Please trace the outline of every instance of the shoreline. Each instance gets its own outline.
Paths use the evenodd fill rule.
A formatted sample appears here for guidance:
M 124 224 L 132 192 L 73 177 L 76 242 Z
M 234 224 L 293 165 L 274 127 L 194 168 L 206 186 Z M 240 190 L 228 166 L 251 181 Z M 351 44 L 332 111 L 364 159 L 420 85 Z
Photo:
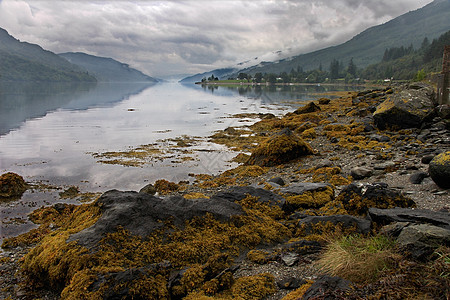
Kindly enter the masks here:
M 262 115 L 260 121 L 250 126 L 228 128 L 211 136 L 210 141 L 226 146 L 242 153 L 254 152 L 255 148 L 283 128 L 290 128 L 314 149 L 314 154 L 273 166 L 262 166 L 245 164 L 217 175 L 193 174 L 194 183 L 177 183 L 159 182 L 166 185 L 154 186 L 162 199 L 168 199 L 172 196 L 187 199 L 213 199 L 215 195 L 234 187 L 246 187 L 261 188 L 271 193 L 276 193 L 286 187 L 307 183 L 325 184 L 331 187 L 334 201 L 350 183 L 367 185 L 386 182 L 390 189 L 413 200 L 419 209 L 429 209 L 433 211 L 450 211 L 449 191 L 439 187 L 426 175 L 419 184 L 411 182 L 411 177 L 415 174 L 428 172 L 428 164 L 422 162 L 426 155 L 435 155 L 439 151 L 450 151 L 450 145 L 447 141 L 450 136 L 449 130 L 433 123 L 429 129 L 380 130 L 374 127 L 366 131 L 365 127 L 374 123 L 364 123 L 365 118 L 369 116 L 368 108 L 383 101 L 387 91 L 376 90 L 361 96 L 357 93 L 349 92 L 347 96 L 323 104 L 319 103 L 320 111 L 301 113 L 288 113 L 279 119 L 271 114 Z M 246 258 L 235 259 L 240 268 L 233 274 L 238 279 L 270 272 L 277 281 L 289 275 L 296 274 L 304 280 L 316 280 L 321 272 L 312 264 L 317 258 L 318 253 L 296 256 L 303 259 L 290 266 L 284 261 L 283 256 L 259 263 L 249 258 L 249 251 Z M 12 258 L 8 275 L 18 268 L 18 261 L 25 253 L 29 246 L 14 248 L 8 254 Z M 370 170 L 371 174 L 359 179 L 351 178 L 353 169 L 362 167 Z M 275 243 L 263 244 L 249 249 L 275 251 L 278 242 L 282 245 L 287 242 L 281 240 Z M 9 290 L 9 295 L 24 295 L 31 292 L 25 289 L 3 285 L 3 290 Z M 268 299 L 281 299 L 287 294 L 295 289 L 278 288 Z M 319 211 L 315 205 L 308 204 L 307 208 L 298 211 L 318 214 Z M 235 159 L 242 161 L 248 160 L 244 153 Z M 424 130 L 430 131 L 429 138 L 421 137 Z M 48 299 L 60 299 L 57 295 L 47 294 Z M 289 222 L 282 219 L 281 224 L 288 226 Z M 354 100 L 361 98 L 359 104 Z

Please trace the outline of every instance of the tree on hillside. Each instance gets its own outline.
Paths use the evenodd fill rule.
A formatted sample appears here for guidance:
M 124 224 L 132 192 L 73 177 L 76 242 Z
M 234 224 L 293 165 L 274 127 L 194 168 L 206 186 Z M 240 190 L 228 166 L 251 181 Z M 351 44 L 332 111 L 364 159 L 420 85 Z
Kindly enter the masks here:
M 239 73 L 238 75 L 238 79 L 243 80 L 243 79 L 247 79 L 248 77 L 249 76 L 245 73 Z
M 349 62 L 348 68 L 347 69 L 347 73 L 353 76 L 354 77 L 356 77 L 357 70 L 356 66 L 353 61 L 353 58 L 351 58 Z
M 262 79 L 262 77 L 263 77 L 261 72 L 259 72 L 255 74 L 254 79 L 255 77 L 255 82 L 257 83 L 261 83 Z
M 340 64 L 338 60 L 335 59 L 334 58 L 330 64 L 330 78 L 333 79 L 338 79 L 339 77 Z

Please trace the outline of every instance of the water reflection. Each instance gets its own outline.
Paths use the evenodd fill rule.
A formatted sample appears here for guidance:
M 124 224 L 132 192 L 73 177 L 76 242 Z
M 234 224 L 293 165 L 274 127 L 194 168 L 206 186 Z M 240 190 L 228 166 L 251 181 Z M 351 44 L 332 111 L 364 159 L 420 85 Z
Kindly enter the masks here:
M 366 87 L 345 85 L 322 85 L 318 84 L 280 85 L 234 85 L 230 86 L 224 85 L 195 85 L 191 84 L 187 87 L 201 89 L 212 94 L 220 96 L 225 96 L 238 95 L 250 98 L 261 99 L 263 104 L 275 104 L 306 101 L 312 100 L 324 97 L 324 93 L 343 91 L 352 91 L 366 89 Z M 332 95 L 327 95 L 326 98 L 336 98 Z
M 146 88 L 152 85 L 148 83 L 94 83 L 90 82 L 82 83 L 38 83 L 28 82 L 24 83 L 10 82 L 7 83 L 3 82 L 0 85 L 0 135 L 6 134 L 12 130 L 19 128 L 26 120 L 42 117 L 49 112 L 60 109 L 83 110 L 94 107 L 105 107 L 126 99 L 131 95 L 139 93 Z

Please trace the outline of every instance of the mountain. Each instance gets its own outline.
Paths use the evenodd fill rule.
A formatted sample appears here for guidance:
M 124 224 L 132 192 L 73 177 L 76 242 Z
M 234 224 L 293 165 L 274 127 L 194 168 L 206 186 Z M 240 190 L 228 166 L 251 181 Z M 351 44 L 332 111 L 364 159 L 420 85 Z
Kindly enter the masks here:
M 321 64 L 324 69 L 328 69 L 333 60 L 339 60 L 345 67 L 352 58 L 355 65 L 360 69 L 381 61 L 384 53 L 387 48 L 399 47 L 403 46 L 407 47 L 412 44 L 416 48 L 418 48 L 426 36 L 430 41 L 448 31 L 450 27 L 450 0 L 436 0 L 431 3 L 417 10 L 409 12 L 380 25 L 372 27 L 362 32 L 343 44 L 296 56 L 274 62 L 262 62 L 254 66 L 246 68 L 241 68 L 232 74 L 227 74 L 228 77 L 236 77 L 240 73 L 247 73 L 253 75 L 258 72 L 279 74 L 283 72 L 289 73 L 292 69 L 300 68 L 304 70 L 309 70 L 318 69 Z
M 5 29 L 0 28 L 0 81 L 48 81 L 59 82 L 82 81 L 97 81 L 94 77 L 88 74 L 86 70 L 72 64 L 52 52 L 45 50 L 38 45 L 25 42 L 21 42 L 10 35 Z
M 179 81 L 181 83 L 189 83 L 200 82 L 203 78 L 207 78 L 212 76 L 213 75 L 216 77 L 222 78 L 226 78 L 230 75 L 239 70 L 238 68 L 223 68 L 221 69 L 217 69 L 199 74 L 193 75 L 185 78 Z
M 78 52 L 77 53 L 70 52 L 58 54 L 71 63 L 85 69 L 96 77 L 99 82 L 157 82 L 157 80 L 135 69 L 130 68 L 128 64 L 122 63 L 111 58 L 99 57 Z

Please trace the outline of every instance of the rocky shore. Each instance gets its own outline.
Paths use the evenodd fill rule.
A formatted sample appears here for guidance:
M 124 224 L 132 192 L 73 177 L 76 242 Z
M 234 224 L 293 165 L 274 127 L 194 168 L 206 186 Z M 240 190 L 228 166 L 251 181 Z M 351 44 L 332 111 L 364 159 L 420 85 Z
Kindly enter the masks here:
M 252 126 L 228 128 L 211 136 L 210 140 L 241 152 L 235 159 L 241 166 L 217 175 L 191 174 L 194 181 L 174 183 L 162 179 L 137 191 L 108 191 L 91 203 L 78 206 L 59 204 L 34 211 L 29 218 L 40 227 L 18 237 L 7 239 L 2 244 L 0 297 L 6 299 L 207 299 L 345 299 L 388 298 L 448 299 L 450 279 L 450 110 L 448 106 L 435 104 L 433 87 L 418 83 L 361 92 L 347 92 L 333 100 L 325 98 L 310 103 L 280 118 L 270 114 L 246 116 L 261 119 Z M 10 173 L 0 177 L 1 197 L 17 197 L 26 185 Z

